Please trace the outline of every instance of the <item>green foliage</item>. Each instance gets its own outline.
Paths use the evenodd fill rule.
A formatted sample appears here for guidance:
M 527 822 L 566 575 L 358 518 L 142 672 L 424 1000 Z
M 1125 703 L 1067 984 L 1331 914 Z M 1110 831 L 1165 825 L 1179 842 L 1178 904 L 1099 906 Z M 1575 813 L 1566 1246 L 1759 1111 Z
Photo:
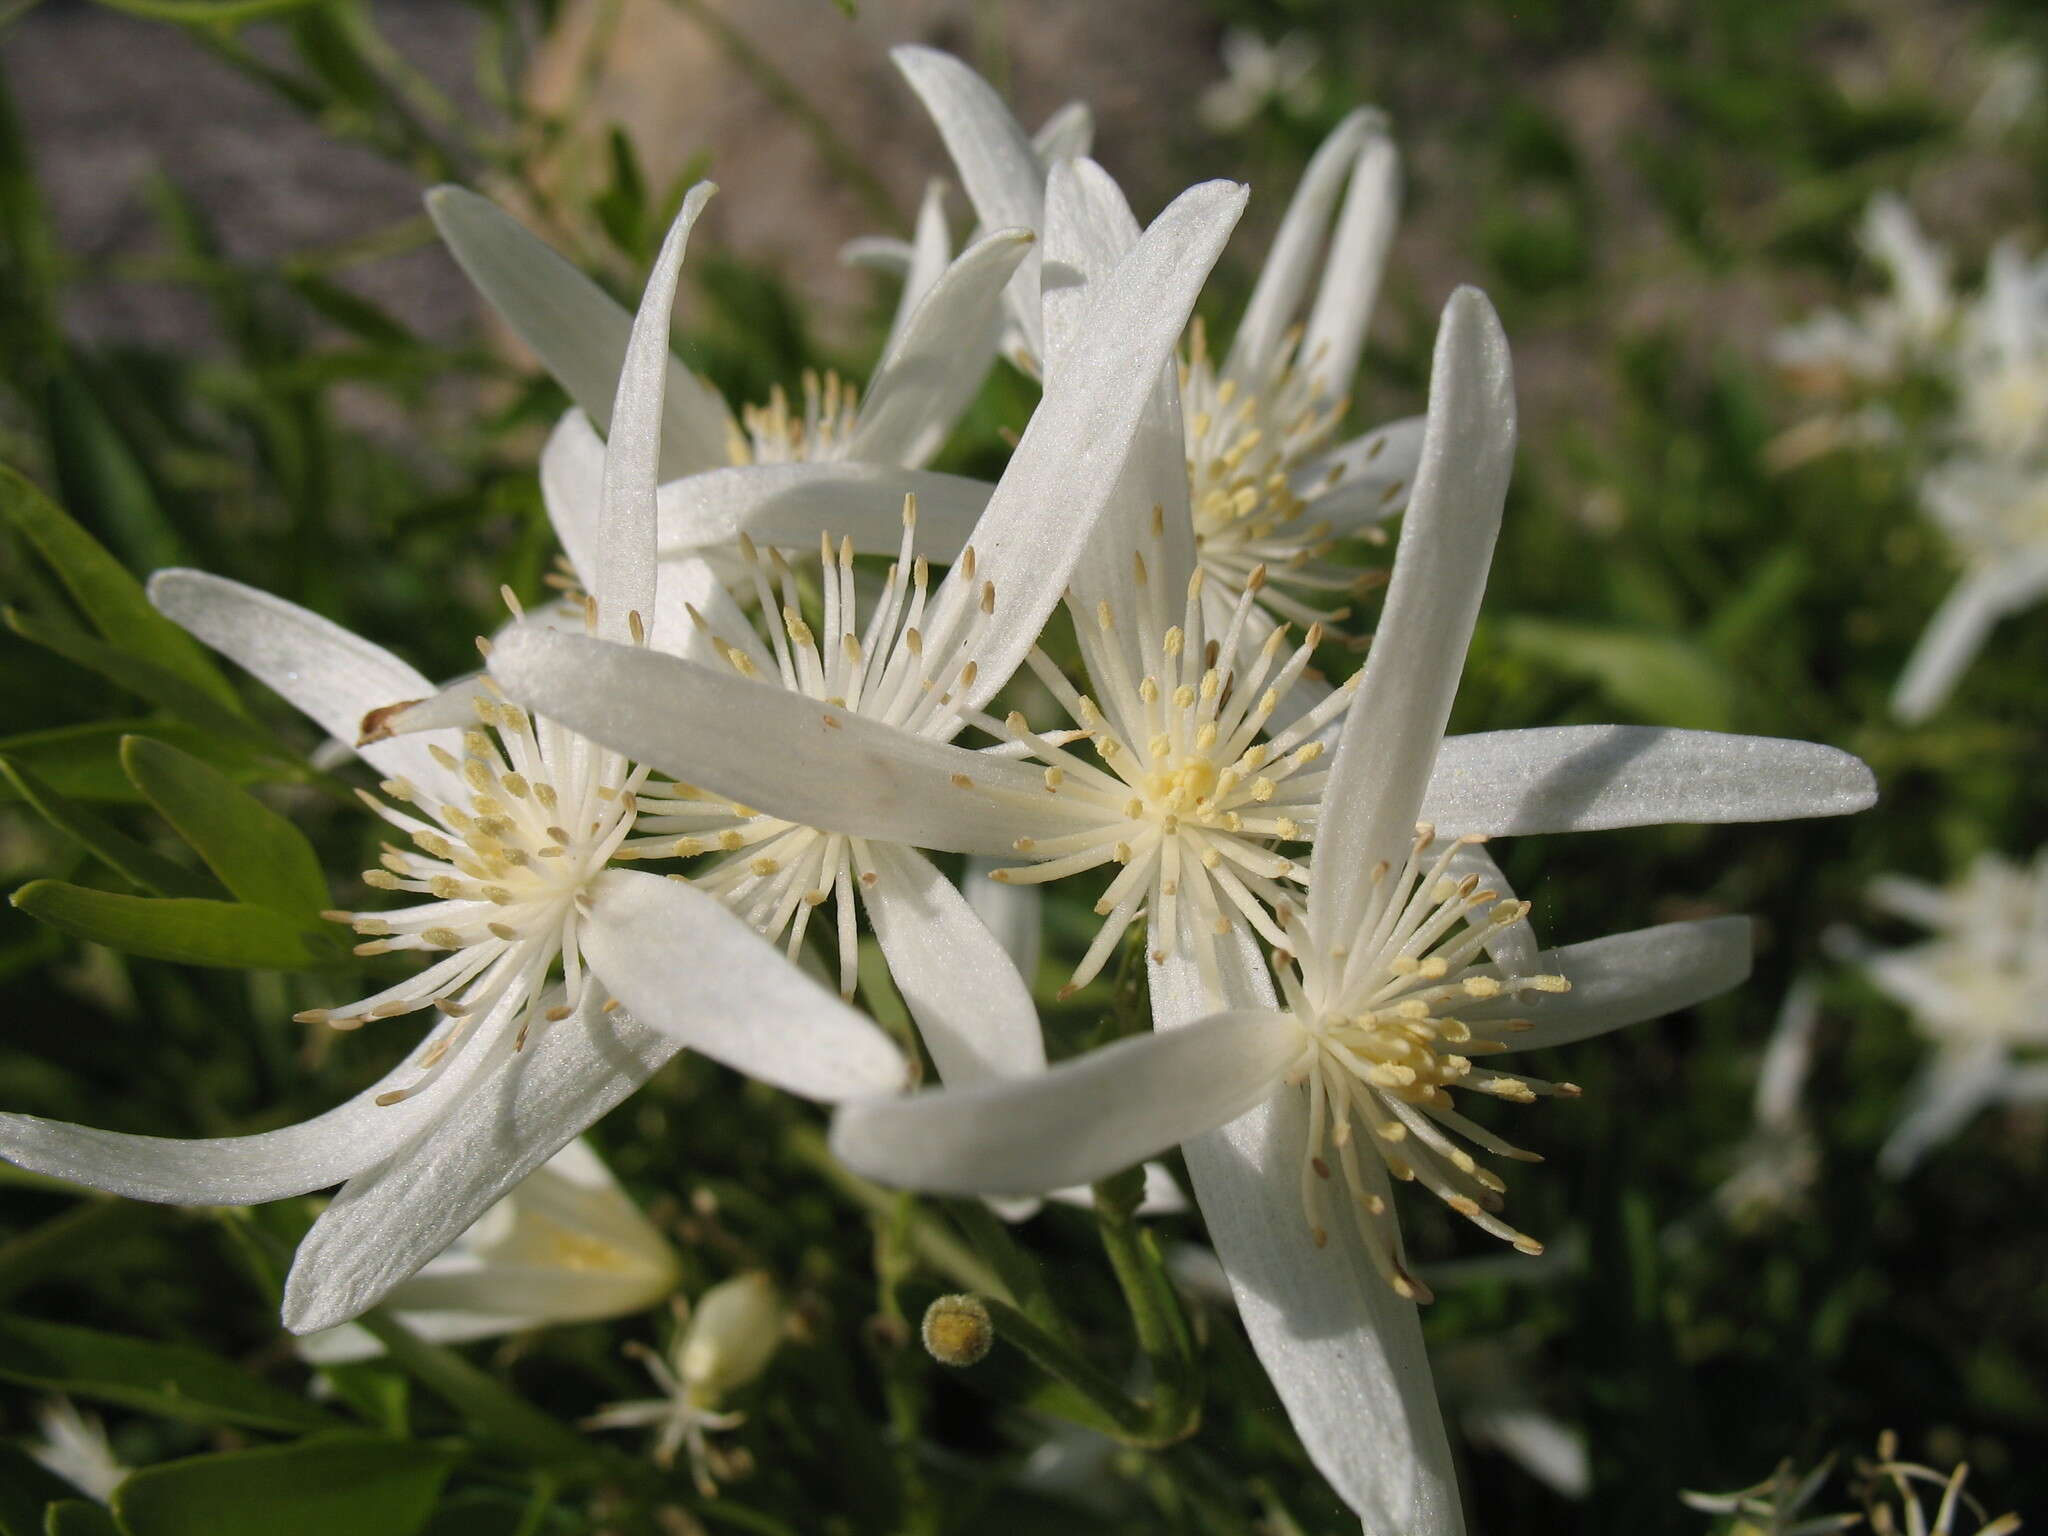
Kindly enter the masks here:
M 365 1531 L 411 1536 L 426 1524 L 454 1458 L 448 1451 L 419 1443 L 351 1433 L 311 1436 L 295 1444 L 165 1463 L 134 1474 L 115 1493 L 113 1511 L 128 1536 L 270 1536 L 285 1530 L 305 1536 L 360 1536 Z

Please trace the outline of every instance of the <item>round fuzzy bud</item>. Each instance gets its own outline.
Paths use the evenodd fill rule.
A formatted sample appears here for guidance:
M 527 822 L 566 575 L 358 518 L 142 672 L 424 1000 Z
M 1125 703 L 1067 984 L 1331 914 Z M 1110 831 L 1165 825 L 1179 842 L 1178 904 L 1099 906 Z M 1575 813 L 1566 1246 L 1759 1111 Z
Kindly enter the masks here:
M 972 1367 L 987 1355 L 995 1339 L 995 1329 L 987 1307 L 980 1298 L 971 1294 L 958 1294 L 939 1297 L 927 1308 L 922 1321 L 922 1340 L 929 1354 L 941 1364 L 956 1368 Z

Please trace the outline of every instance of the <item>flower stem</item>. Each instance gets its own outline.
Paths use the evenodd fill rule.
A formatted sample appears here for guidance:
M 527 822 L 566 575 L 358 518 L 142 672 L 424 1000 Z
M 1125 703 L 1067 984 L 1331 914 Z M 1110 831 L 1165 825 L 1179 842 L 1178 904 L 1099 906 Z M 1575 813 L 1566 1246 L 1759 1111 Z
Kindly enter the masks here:
M 1153 1236 L 1135 1218 L 1144 1187 L 1143 1168 L 1134 1168 L 1093 1186 L 1098 1232 L 1131 1314 L 1138 1344 L 1153 1373 L 1152 1391 L 1146 1402 L 1145 1442 L 1156 1445 L 1170 1444 L 1191 1436 L 1199 1426 L 1202 1402 L 1199 1364 L 1193 1337 Z

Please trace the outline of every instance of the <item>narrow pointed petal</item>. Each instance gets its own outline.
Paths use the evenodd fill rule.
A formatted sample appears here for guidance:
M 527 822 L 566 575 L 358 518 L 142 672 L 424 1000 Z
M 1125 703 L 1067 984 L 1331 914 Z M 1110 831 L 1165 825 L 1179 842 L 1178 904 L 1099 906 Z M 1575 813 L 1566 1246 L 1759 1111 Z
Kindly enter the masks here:
M 657 493 L 663 557 L 680 551 L 731 544 L 744 532 L 762 547 L 799 548 L 815 546 L 820 529 L 851 539 L 859 553 L 894 554 L 900 546 L 904 495 L 917 496 L 917 549 L 934 563 L 950 563 L 959 555 L 994 488 L 986 481 L 889 465 L 842 462 L 809 462 L 719 469 L 668 483 Z
M 1562 974 L 1572 983 L 1569 993 L 1502 999 L 1467 1010 L 1472 1022 L 1506 1014 L 1528 1019 L 1532 1028 L 1507 1037 L 1514 1050 L 1542 1049 L 1572 1043 L 1684 1008 L 1739 986 L 1750 974 L 1754 928 L 1748 917 L 1734 916 L 1664 924 L 1541 952 L 1534 961 L 1537 974 Z
M 392 1155 L 425 1129 L 479 1072 L 488 1068 L 490 1054 L 482 1038 L 497 1022 L 487 1019 L 474 1040 L 428 1088 L 394 1104 L 378 1105 L 380 1095 L 412 1085 L 420 1075 L 417 1050 L 375 1084 L 325 1114 L 278 1130 L 236 1137 L 183 1139 L 115 1133 L 27 1115 L 0 1114 L 0 1156 L 20 1167 L 133 1199 L 188 1205 L 249 1205 L 306 1193 L 336 1184 Z
M 147 583 L 150 600 L 165 615 L 212 648 L 229 657 L 342 742 L 357 743 L 365 714 L 398 702 L 424 698 L 438 691 L 425 676 L 387 651 L 308 610 L 254 588 L 197 570 L 169 569 L 156 572 Z M 412 736 L 359 747 L 360 755 L 383 774 L 454 793 L 455 785 L 429 757 L 430 744 L 460 752 L 459 738 L 445 733 Z
M 302 1242 L 287 1280 L 283 1310 L 285 1325 L 294 1333 L 310 1333 L 357 1317 L 447 1248 L 490 1207 L 646 1080 L 680 1049 L 680 1043 L 616 1010 L 605 1013 L 600 989 L 590 988 L 582 1008 L 563 1020 L 548 1022 L 446 1108 L 425 1132 L 393 1155 L 348 1181 Z
M 951 238 L 946 217 L 946 182 L 934 177 L 926 183 L 911 243 L 901 246 L 903 286 L 883 351 L 885 356 L 894 353 L 910 319 L 951 261 Z M 855 241 L 842 251 L 842 260 L 861 260 L 855 249 L 865 242 Z M 881 265 L 871 258 L 867 264 Z
M 1354 163 L 1349 189 L 1301 347 L 1306 367 L 1323 395 L 1334 398 L 1348 394 L 1399 216 L 1399 160 L 1392 142 L 1382 133 L 1369 134 Z
M 600 518 L 606 447 L 603 439 L 584 411 L 573 407 L 558 421 L 543 448 L 538 469 L 543 504 L 559 544 L 580 581 L 591 582 L 598 567 Z
M 598 605 L 598 634 L 606 639 L 626 640 L 632 613 L 649 623 L 655 618 L 657 526 L 656 495 L 662 446 L 662 410 L 670 358 L 669 333 L 675 293 L 691 230 L 716 187 L 702 181 L 689 190 L 663 242 L 631 328 L 614 398 L 603 477 L 596 570 L 586 573 Z
M 1077 343 L 1036 409 L 973 537 L 980 563 L 977 579 L 994 585 L 996 611 L 974 647 L 980 675 L 965 695 L 970 708 L 992 699 L 1035 643 L 1107 507 L 1114 505 L 1125 468 L 1199 290 L 1244 206 L 1245 188 L 1213 181 L 1191 188 L 1175 199 L 1101 283 L 1091 283 Z
M 427 209 L 443 239 L 472 283 L 600 429 L 607 431 L 632 322 L 630 313 L 584 274 L 490 201 L 457 186 L 440 186 L 426 194 Z M 721 397 L 671 356 L 668 360 L 662 435 L 662 476 L 669 478 L 724 464 L 732 419 Z
M 1380 623 L 1331 768 L 1315 858 L 1320 879 L 1309 895 L 1308 920 L 1312 942 L 1327 948 L 1356 925 L 1368 898 L 1372 866 L 1383 859 L 1398 867 L 1406 853 L 1460 676 L 1487 574 L 1513 460 L 1516 417 L 1508 346 L 1491 306 L 1476 289 L 1460 288 L 1448 303 L 1438 332 L 1424 445 Z
M 1019 837 L 1046 835 L 1047 822 L 1029 801 L 1047 801 L 1042 769 L 931 740 L 766 684 L 661 654 L 573 635 L 522 630 L 508 636 L 491 654 L 492 671 L 512 699 L 642 763 L 792 822 L 850 835 L 944 851 L 1011 854 Z
M 1006 229 L 990 234 L 964 251 L 932 285 L 887 351 L 863 399 L 845 451 L 849 459 L 915 466 L 924 464 L 938 451 L 978 390 L 997 354 L 1003 289 L 1037 239 L 1029 229 Z
M 921 46 L 899 46 L 890 55 L 932 117 L 984 229 L 1024 228 L 1036 231 L 1042 227 L 1044 171 L 1034 147 L 1004 103 L 976 72 L 949 54 Z M 1028 252 L 1010 283 L 1011 306 L 1034 356 L 1043 357 L 1043 336 L 1038 317 L 1039 259 L 1036 249 Z
M 1091 153 L 1095 128 L 1092 110 L 1086 102 L 1072 101 L 1055 110 L 1032 136 L 1032 146 L 1042 165 L 1050 169 L 1060 160 L 1087 156 Z
M 1092 160 L 1072 160 L 1053 163 L 1047 185 L 1042 277 L 1047 377 L 1057 374 L 1074 339 L 1085 304 L 1088 283 L 1104 279 L 1140 237 L 1141 230 L 1121 191 L 1109 174 Z
M 955 1088 L 1044 1070 L 1045 1054 L 1039 1018 L 1028 987 L 1001 944 L 951 882 L 923 856 L 901 845 L 863 842 L 856 849 L 862 903 L 895 982 L 945 1085 Z
M 1919 724 L 1940 708 L 2000 617 L 2034 601 L 2048 585 L 2048 554 L 2029 560 L 2017 560 L 2008 568 L 1975 571 L 1965 576 L 1947 595 L 1919 639 L 1896 686 L 1892 702 L 1893 715 L 1905 724 Z
M 1910 1173 L 1927 1151 L 1956 1134 L 1999 1094 L 2001 1083 L 2012 1063 L 2001 1043 L 1986 1041 L 1934 1053 L 1907 1091 L 1905 1111 L 1878 1155 L 1879 1170 L 1895 1179 Z
M 616 868 L 600 876 L 591 887 L 583 948 L 593 971 L 641 1023 L 761 1081 L 825 1103 L 894 1089 L 904 1084 L 908 1072 L 899 1052 L 876 1025 L 822 989 L 722 903 L 683 881 Z
M 1754 822 L 1848 814 L 1868 808 L 1876 799 L 1876 783 L 1867 765 L 1848 753 L 1817 743 L 1711 732 L 1614 725 L 1592 725 L 1481 733 L 1444 739 L 1419 816 L 1448 834 L 1523 835 L 1674 823 Z
M 1405 510 L 1418 468 L 1425 425 L 1424 417 L 1412 417 L 1388 423 L 1311 459 L 1291 475 L 1291 490 L 1306 503 L 1305 517 L 1316 522 L 1328 521 L 1337 533 L 1362 532 Z
M 1043 896 L 1041 885 L 1019 885 L 990 879 L 991 871 L 1012 861 L 983 856 L 970 856 L 965 863 L 961 890 L 969 905 L 995 937 L 1028 987 L 1037 976 L 1043 943 Z
M 1363 107 L 1347 115 L 1325 139 L 1307 165 L 1276 234 L 1232 344 L 1224 371 L 1226 376 L 1242 378 L 1263 377 L 1298 312 L 1340 192 L 1361 145 L 1377 130 L 1378 115 Z
M 1027 1077 L 846 1104 L 834 1115 L 832 1149 L 852 1169 L 878 1181 L 902 1187 L 956 1194 L 1034 1194 L 1098 1180 L 1235 1117 L 1265 1097 L 1301 1052 L 1301 1030 L 1287 1017 L 1261 1009 L 1212 1015 L 1181 1030 L 1131 1037 Z

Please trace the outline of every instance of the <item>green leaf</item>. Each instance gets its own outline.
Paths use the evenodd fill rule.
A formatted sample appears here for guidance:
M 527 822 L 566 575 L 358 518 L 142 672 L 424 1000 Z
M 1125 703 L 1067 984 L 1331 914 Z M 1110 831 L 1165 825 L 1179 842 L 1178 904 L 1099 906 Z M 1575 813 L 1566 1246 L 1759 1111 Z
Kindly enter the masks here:
M 160 895 L 200 896 L 212 894 L 210 884 L 197 874 L 160 855 L 118 830 L 97 813 L 67 799 L 25 766 L 0 755 L 0 776 L 56 829 L 80 843 L 116 873 L 144 891 Z
M 44 1536 L 46 1506 L 72 1498 L 77 1491 L 45 1469 L 12 1442 L 0 1441 L 0 1536 Z
M 431 1516 L 441 1485 L 458 1458 L 443 1448 L 368 1434 L 340 1433 L 311 1438 L 291 1445 L 194 1458 L 152 1466 L 135 1473 L 114 1493 L 113 1510 L 129 1536 L 334 1536 L 413 1536 Z
M 263 1383 L 232 1364 L 197 1349 L 136 1337 L 16 1317 L 0 1318 L 0 1379 L 42 1392 L 84 1397 L 195 1423 L 233 1425 L 256 1430 L 293 1432 L 331 1428 L 336 1421 L 297 1394 Z
M 342 957 L 331 937 L 321 929 L 268 908 L 239 903 L 189 898 L 165 899 L 122 895 L 47 879 L 30 882 L 12 895 L 13 905 L 62 932 L 142 957 L 229 968 L 297 970 L 334 964 Z
M 44 1536 L 125 1536 L 107 1509 L 98 1504 L 82 1499 L 69 1499 L 48 1505 L 44 1521 Z
M 135 735 L 122 741 L 121 758 L 130 779 L 240 901 L 312 918 L 329 905 L 328 888 L 316 853 L 295 826 L 204 762 L 163 742 Z
M 279 15 L 311 5 L 328 3 L 328 0 L 95 0 L 110 9 L 153 20 L 206 25 L 235 24 Z
M 365 341 L 385 347 L 413 347 L 417 341 L 406 328 L 381 307 L 314 271 L 301 270 L 285 274 L 287 283 L 312 308 L 324 318 Z
M 1507 648 L 1596 682 L 1612 701 L 1645 723 L 1711 730 L 1729 730 L 1735 715 L 1735 682 L 1720 661 L 1699 645 L 1668 634 L 1511 616 L 1495 622 L 1494 634 Z
M 165 667 L 101 640 L 65 620 L 45 615 L 33 616 L 14 608 L 5 612 L 6 622 L 16 633 L 166 709 L 193 726 L 219 734 L 225 739 L 274 753 L 275 745 L 260 727 L 238 712 L 220 703 L 211 693 Z
M 102 638 L 121 651 L 149 659 L 154 666 L 178 677 L 237 713 L 241 707 L 233 688 L 189 635 L 154 609 L 139 582 L 89 534 L 15 469 L 0 463 L 0 512 L 42 555 Z
M 42 396 L 57 499 L 84 510 L 131 565 L 147 570 L 182 563 L 182 544 L 164 511 L 156 489 L 131 440 L 111 412 L 103 394 L 121 389 L 123 381 L 117 373 L 97 383 L 87 377 L 85 360 L 74 354 L 50 372 Z
M 50 788 L 73 799 L 100 802 L 140 803 L 143 797 L 121 768 L 119 742 L 128 735 L 145 735 L 168 742 L 214 766 L 236 783 L 306 781 L 306 771 L 179 722 L 160 718 L 129 717 L 0 737 L 0 754 L 38 775 Z M 14 797 L 14 787 L 0 778 L 0 802 Z

